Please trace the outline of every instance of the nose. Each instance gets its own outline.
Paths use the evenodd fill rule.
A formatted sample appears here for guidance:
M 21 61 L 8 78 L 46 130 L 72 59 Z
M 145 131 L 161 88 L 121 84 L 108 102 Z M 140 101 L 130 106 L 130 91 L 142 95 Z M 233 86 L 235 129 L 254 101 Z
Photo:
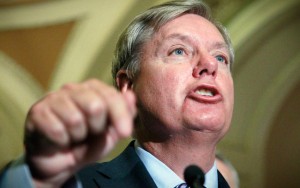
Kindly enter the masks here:
M 198 57 L 198 61 L 193 70 L 193 77 L 198 78 L 199 78 L 206 75 L 207 76 L 209 76 L 216 77 L 218 68 L 218 63 L 212 55 L 206 54 L 207 55 L 202 55 L 199 59 Z

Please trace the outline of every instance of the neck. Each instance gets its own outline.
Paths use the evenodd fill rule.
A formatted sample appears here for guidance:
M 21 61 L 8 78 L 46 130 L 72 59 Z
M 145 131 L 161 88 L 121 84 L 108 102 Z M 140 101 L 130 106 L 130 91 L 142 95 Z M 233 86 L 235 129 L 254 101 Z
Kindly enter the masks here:
M 188 134 L 179 133 L 181 134 L 174 134 L 170 136 L 166 139 L 149 139 L 149 134 L 148 139 L 144 139 L 147 137 L 143 136 L 138 137 L 139 142 L 143 148 L 149 152 L 165 164 L 171 169 L 180 177 L 183 179 L 183 173 L 185 169 L 188 165 L 194 164 L 199 166 L 205 173 L 209 171 L 212 167 L 214 163 L 215 157 L 215 151 L 216 143 L 211 141 L 205 133 L 193 131 Z

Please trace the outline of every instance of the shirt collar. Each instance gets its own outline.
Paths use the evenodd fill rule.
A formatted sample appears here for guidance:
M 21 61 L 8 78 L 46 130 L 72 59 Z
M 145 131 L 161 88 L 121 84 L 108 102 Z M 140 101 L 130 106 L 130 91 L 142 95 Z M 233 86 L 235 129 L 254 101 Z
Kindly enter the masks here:
M 145 150 L 141 147 L 140 146 L 136 140 L 135 143 L 135 150 L 137 154 L 145 166 L 158 188 L 164 187 L 162 188 L 174 187 L 179 184 L 185 182 L 179 176 L 175 174 L 172 170 L 159 160 L 150 153 Z M 217 188 L 218 186 L 217 169 L 216 164 L 215 162 L 213 166 L 205 175 L 205 184 L 204 182 L 205 187 L 210 188 Z
M 208 188 L 218 188 L 218 176 L 216 162 L 214 162 L 214 164 L 212 168 L 205 174 L 205 181 L 204 186 Z

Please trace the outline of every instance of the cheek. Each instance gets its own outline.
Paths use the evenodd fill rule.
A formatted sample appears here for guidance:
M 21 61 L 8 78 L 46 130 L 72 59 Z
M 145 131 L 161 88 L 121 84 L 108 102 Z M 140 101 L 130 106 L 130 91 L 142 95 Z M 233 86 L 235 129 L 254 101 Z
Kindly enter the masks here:
M 229 116 L 231 117 L 232 115 L 234 103 L 234 86 L 232 77 L 227 75 L 228 76 L 223 77 L 223 82 L 221 84 L 222 86 L 225 99 L 226 109 Z
M 145 69 L 140 72 L 140 76 L 136 79 L 134 86 L 134 90 L 137 96 L 140 101 L 145 107 L 147 106 L 153 108 L 155 101 L 161 100 L 162 96 L 163 97 L 166 84 L 165 83 L 166 81 L 163 76 L 160 69 L 154 69 L 150 67 L 147 69 Z
M 165 92 L 165 97 L 169 97 L 168 98 L 173 100 L 172 102 L 177 105 L 179 105 L 180 101 L 182 103 L 185 97 L 186 88 L 189 83 L 191 82 L 190 77 L 191 79 L 191 75 L 189 71 L 187 71 L 182 67 L 178 67 L 180 66 L 177 67 L 172 69 L 168 69 L 165 73 L 163 78 L 161 78 L 160 84 L 163 85 Z
M 227 87 L 228 91 L 229 99 L 232 109 L 233 108 L 234 100 L 234 84 L 232 78 L 233 77 L 230 77 L 228 83 L 228 89 Z
M 140 75 L 143 75 L 143 79 L 141 76 L 142 81 L 145 86 L 150 88 L 154 90 L 160 91 L 159 94 L 164 95 L 172 95 L 172 93 L 177 92 L 182 85 L 186 85 L 187 81 L 188 78 L 187 73 L 182 66 L 178 66 L 174 67 L 175 66 L 169 66 L 165 64 L 161 64 L 163 65 L 158 66 L 154 69 L 149 69 Z
M 174 105 L 175 101 L 178 100 L 178 95 L 182 86 L 184 82 L 181 76 L 176 73 L 176 71 L 168 70 L 161 70 L 161 71 L 157 76 L 157 77 L 150 82 L 149 81 L 149 85 L 153 91 L 155 91 L 156 96 L 156 100 L 157 100 L 166 105 L 171 105 L 170 107 Z
M 138 78 L 135 90 L 139 98 L 140 102 L 142 102 L 144 107 L 153 112 L 155 111 L 161 114 L 167 115 L 169 113 L 175 113 L 183 99 L 181 93 L 187 80 L 183 75 L 181 70 L 168 67 L 160 67 L 154 70 L 147 69 L 147 72 L 143 72 L 139 78 Z

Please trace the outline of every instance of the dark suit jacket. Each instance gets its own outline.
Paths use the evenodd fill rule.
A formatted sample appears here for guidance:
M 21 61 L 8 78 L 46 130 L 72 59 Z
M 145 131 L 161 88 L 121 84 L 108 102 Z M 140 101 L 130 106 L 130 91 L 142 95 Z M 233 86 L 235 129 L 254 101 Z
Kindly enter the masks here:
M 78 174 L 78 176 L 82 183 L 83 187 L 92 188 L 100 187 L 103 188 L 157 188 L 153 180 L 135 151 L 134 142 L 131 142 L 127 148 L 116 158 L 109 162 L 102 163 L 98 163 L 88 166 L 80 171 Z M 223 177 L 218 170 L 218 187 L 221 188 L 229 188 L 229 187 L 226 181 Z

